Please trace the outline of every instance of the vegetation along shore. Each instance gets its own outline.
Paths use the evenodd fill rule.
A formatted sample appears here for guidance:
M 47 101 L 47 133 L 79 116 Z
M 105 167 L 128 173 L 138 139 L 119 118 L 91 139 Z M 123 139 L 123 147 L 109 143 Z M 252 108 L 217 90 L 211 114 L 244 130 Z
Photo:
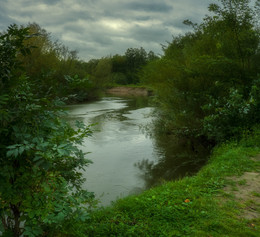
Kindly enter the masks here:
M 183 35 L 173 36 L 172 41 L 163 46 L 163 55 L 156 55 L 151 51 L 147 52 L 144 48 L 128 48 L 123 55 L 112 55 L 98 59 L 92 59 L 86 62 L 78 58 L 76 51 L 69 49 L 58 41 L 53 41 L 51 35 L 36 23 L 29 23 L 25 26 L 9 25 L 6 30 L 0 33 L 0 222 L 0 234 L 5 237 L 34 236 L 190 236 L 206 237 L 229 236 L 233 237 L 260 236 L 260 189 L 259 185 L 260 161 L 260 21 L 260 0 L 220 0 L 209 5 L 209 14 L 204 17 L 201 23 L 195 23 L 189 20 L 183 22 L 191 30 Z M 82 186 L 85 181 L 81 171 L 90 169 L 92 161 L 88 159 L 88 152 L 84 153 L 80 148 L 84 140 L 93 134 L 93 125 L 78 121 L 69 121 L 63 105 L 96 100 L 107 90 L 120 93 L 148 94 L 152 91 L 152 102 L 155 109 L 153 122 L 147 125 L 147 132 L 151 136 L 163 135 L 176 138 L 169 139 L 169 143 L 177 143 L 177 139 L 187 139 L 200 141 L 202 145 L 212 150 L 205 166 L 195 176 L 188 176 L 178 180 L 164 181 L 159 185 L 138 195 L 120 199 L 107 208 L 99 207 L 94 194 Z M 191 141 L 188 145 L 196 153 L 195 145 Z

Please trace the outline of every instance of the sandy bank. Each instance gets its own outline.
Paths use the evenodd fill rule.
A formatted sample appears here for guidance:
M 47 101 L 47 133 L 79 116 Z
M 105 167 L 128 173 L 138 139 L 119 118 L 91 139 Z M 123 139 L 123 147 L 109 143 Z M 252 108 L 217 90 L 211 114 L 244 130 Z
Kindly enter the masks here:
M 107 92 L 109 94 L 125 96 L 129 95 L 132 96 L 148 96 L 152 94 L 151 91 L 147 90 L 146 88 L 130 87 L 112 87 L 114 88 L 107 89 L 106 93 Z

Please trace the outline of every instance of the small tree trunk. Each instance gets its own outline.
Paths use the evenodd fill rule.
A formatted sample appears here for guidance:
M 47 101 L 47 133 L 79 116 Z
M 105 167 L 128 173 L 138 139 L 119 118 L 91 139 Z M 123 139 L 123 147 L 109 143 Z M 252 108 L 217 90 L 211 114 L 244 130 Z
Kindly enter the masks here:
M 15 205 L 11 205 L 11 209 L 13 213 L 14 217 L 14 226 L 13 230 L 14 232 L 14 237 L 19 237 L 21 233 L 20 226 L 20 213 L 19 208 Z

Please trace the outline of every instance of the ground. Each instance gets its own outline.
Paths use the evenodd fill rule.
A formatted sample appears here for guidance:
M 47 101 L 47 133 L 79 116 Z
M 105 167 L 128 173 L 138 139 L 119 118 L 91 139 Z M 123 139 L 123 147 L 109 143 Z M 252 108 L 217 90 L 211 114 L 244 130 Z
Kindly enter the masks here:
M 151 93 L 145 88 L 137 87 L 125 87 L 121 86 L 123 87 L 114 87 L 110 89 L 107 90 L 107 93 L 120 96 L 147 96 Z
M 252 220 L 258 218 L 260 218 L 260 170 L 252 172 L 245 172 L 242 176 L 238 177 L 233 177 L 229 178 L 230 181 L 234 181 L 230 185 L 224 188 L 224 192 L 233 196 L 235 200 L 239 202 L 243 208 L 243 214 L 242 218 L 244 218 L 248 220 Z M 253 158 L 255 161 L 260 162 L 260 155 L 256 156 L 258 157 Z

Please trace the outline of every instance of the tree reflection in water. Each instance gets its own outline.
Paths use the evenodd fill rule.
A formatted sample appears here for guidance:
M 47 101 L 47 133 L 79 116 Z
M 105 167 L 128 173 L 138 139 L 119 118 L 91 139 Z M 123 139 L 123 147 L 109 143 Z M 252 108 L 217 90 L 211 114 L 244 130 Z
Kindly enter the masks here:
M 211 148 L 207 142 L 196 139 L 183 139 L 177 138 L 171 135 L 154 135 L 155 145 L 155 151 L 158 155 L 158 160 L 155 162 L 147 160 L 142 160 L 134 165 L 139 168 L 141 172 L 140 176 L 145 180 L 146 185 L 146 189 L 159 184 L 165 181 L 174 180 L 179 179 L 186 176 L 194 175 L 206 162 L 210 154 Z

